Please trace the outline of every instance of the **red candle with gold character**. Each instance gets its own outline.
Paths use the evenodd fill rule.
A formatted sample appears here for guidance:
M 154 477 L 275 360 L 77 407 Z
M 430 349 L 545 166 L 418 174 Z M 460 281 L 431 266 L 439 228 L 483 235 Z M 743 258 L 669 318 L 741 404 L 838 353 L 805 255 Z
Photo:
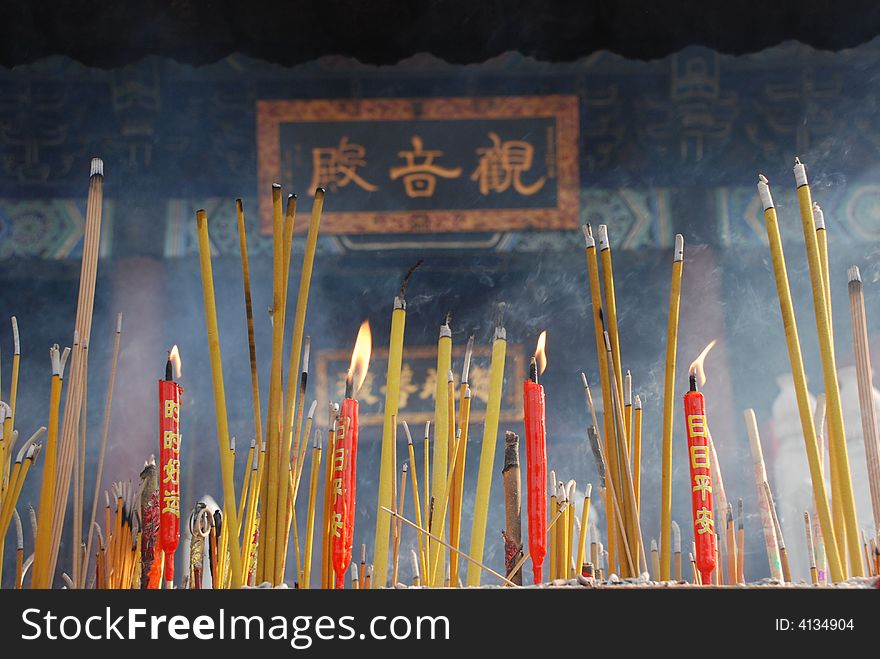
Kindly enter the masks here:
M 690 470 L 690 483 L 692 498 L 693 524 L 693 534 L 696 550 L 695 561 L 704 585 L 710 583 L 710 576 L 716 565 L 717 555 L 713 511 L 712 483 L 705 402 L 704 395 L 697 390 L 696 374 L 692 372 L 690 376 L 690 390 L 684 395 L 684 406 L 688 445 L 688 458 Z
M 546 554 L 547 524 L 547 469 L 546 446 L 545 396 L 543 386 L 538 383 L 538 377 L 546 367 L 546 357 L 544 349 L 546 331 L 540 335 L 535 355 L 531 360 L 529 378 L 524 383 L 524 420 L 526 444 L 528 537 L 529 551 L 533 566 L 534 583 L 541 583 L 543 562 Z
M 345 575 L 352 556 L 354 521 L 356 505 L 356 474 L 358 431 L 358 402 L 355 397 L 366 376 L 370 358 L 371 338 L 369 323 L 364 321 L 359 330 L 346 379 L 345 394 L 337 419 L 336 439 L 332 460 L 332 489 L 331 550 L 336 588 L 343 588 Z
M 164 572 L 166 588 L 173 588 L 174 570 L 174 555 L 179 542 L 180 518 L 180 402 L 182 387 L 173 379 L 172 364 L 176 365 L 176 375 L 180 377 L 180 358 L 176 344 L 169 353 L 166 365 L 165 379 L 158 381 L 159 403 L 159 426 L 160 456 L 159 489 L 160 522 L 159 531 L 159 548 L 165 553 Z

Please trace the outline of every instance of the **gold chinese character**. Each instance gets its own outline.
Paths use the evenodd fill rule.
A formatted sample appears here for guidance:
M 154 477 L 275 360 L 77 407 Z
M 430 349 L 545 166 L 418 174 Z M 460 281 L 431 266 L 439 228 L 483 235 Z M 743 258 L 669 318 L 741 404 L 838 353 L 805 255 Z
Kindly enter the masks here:
M 690 447 L 692 468 L 697 469 L 702 468 L 709 469 L 709 451 L 708 446 L 702 445 L 695 445 Z
M 343 495 L 343 489 L 342 485 L 343 481 L 341 477 L 333 479 L 333 502 L 335 503 L 338 498 Z
M 706 436 L 706 419 L 705 415 L 688 415 L 687 419 L 688 425 L 688 433 L 692 436 Z
M 418 395 L 420 400 L 425 400 L 429 398 L 433 399 L 436 393 L 437 373 L 436 368 L 429 368 L 426 372 L 426 377 L 421 387 L 421 390 Z
M 163 434 L 163 448 L 172 450 L 175 453 L 179 454 L 180 446 L 179 448 L 180 435 L 170 430 L 166 430 Z
M 398 156 L 405 159 L 407 165 L 390 168 L 389 172 L 391 180 L 396 180 L 402 176 L 406 194 L 410 197 L 432 197 L 435 189 L 437 176 L 448 178 L 458 178 L 461 174 L 461 168 L 445 168 L 434 164 L 434 159 L 442 156 L 443 152 L 439 150 L 424 150 L 421 136 L 414 136 L 411 140 L 413 151 L 399 151 Z
M 335 448 L 333 459 L 333 471 L 341 471 L 344 469 L 345 449 L 341 447 Z M 337 442 L 342 438 L 338 436 L 337 438 Z
M 696 484 L 692 489 L 693 492 L 700 492 L 702 501 L 706 501 L 707 493 L 712 493 L 711 478 L 707 475 L 695 475 L 694 479 Z
M 316 148 L 312 149 L 313 171 L 313 176 L 310 187 L 313 195 L 315 188 L 324 187 L 334 191 L 353 182 L 364 190 L 371 192 L 376 191 L 378 187 L 364 180 L 357 172 L 357 168 L 365 166 L 365 148 L 357 144 L 349 144 L 347 136 L 343 136 L 337 147 Z
M 180 506 L 179 496 L 175 491 L 164 490 L 164 506 L 162 510 L 162 514 L 166 513 L 170 513 L 179 518 L 180 516 L 180 511 L 179 504 Z
M 695 525 L 698 535 L 700 535 L 713 532 L 714 524 L 711 511 L 708 508 L 704 507 L 697 510 L 696 513 Z
M 521 179 L 522 173 L 530 170 L 533 162 L 534 148 L 529 142 L 518 140 L 502 141 L 496 133 L 490 131 L 489 138 L 493 145 L 489 147 L 479 148 L 475 151 L 480 156 L 478 165 L 470 177 L 472 181 L 479 181 L 479 192 L 485 196 L 493 192 L 500 193 L 512 186 L 520 195 L 529 196 L 536 194 L 545 184 L 545 177 L 541 177 L 529 185 L 524 184 Z
M 179 484 L 179 472 L 180 464 L 178 459 L 172 459 L 163 465 L 163 469 L 164 477 L 162 482 L 177 485 Z
M 408 363 L 404 363 L 401 369 L 399 385 L 399 408 L 406 408 L 410 395 L 418 391 L 420 387 L 413 383 L 413 369 Z M 380 392 L 385 395 L 388 387 L 384 385 L 380 388 Z
M 343 527 L 343 517 L 341 513 L 334 513 L 333 520 L 333 536 L 337 538 L 341 538 L 342 536 L 341 532 Z
M 165 418 L 171 418 L 175 421 L 179 419 L 179 403 L 173 400 L 167 399 L 165 401 L 164 414 Z

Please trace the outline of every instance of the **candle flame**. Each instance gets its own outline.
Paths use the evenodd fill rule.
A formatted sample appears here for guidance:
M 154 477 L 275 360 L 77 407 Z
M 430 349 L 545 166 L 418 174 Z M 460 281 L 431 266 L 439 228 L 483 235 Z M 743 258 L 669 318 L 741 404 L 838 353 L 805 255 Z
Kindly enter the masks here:
M 174 367 L 175 377 L 179 379 L 181 377 L 182 369 L 182 364 L 178 346 L 175 344 L 169 352 L 168 355 L 168 360 L 171 361 Z
M 703 350 L 700 354 L 691 364 L 689 368 L 689 375 L 694 375 L 697 377 L 700 387 L 704 386 L 707 380 L 704 368 L 704 363 L 707 356 L 711 350 L 717 343 L 717 339 L 713 339 Z
M 538 366 L 539 374 L 543 374 L 547 366 L 547 360 L 545 348 L 547 331 L 545 329 L 540 335 L 537 342 L 536 350 L 534 355 Z
M 350 366 L 347 373 L 347 381 L 354 383 L 354 392 L 358 391 L 362 385 L 366 377 L 369 365 L 371 350 L 371 331 L 369 323 L 366 319 L 360 326 L 353 351 Z

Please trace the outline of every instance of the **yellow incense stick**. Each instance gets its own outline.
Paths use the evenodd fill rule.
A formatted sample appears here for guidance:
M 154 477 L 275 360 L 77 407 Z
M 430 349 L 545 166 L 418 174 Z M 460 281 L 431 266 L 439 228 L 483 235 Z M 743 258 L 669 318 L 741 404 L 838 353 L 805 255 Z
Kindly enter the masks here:
M 506 351 L 506 331 L 500 324 L 496 328 L 493 341 L 490 369 L 489 388 L 475 500 L 472 530 L 469 551 L 471 555 L 477 562 L 481 562 L 483 558 L 489 499 L 494 468 L 495 449 L 499 422 Z M 467 586 L 480 586 L 481 571 L 473 562 L 468 567 Z
M 588 525 L 591 499 L 592 484 L 587 484 L 584 499 L 583 505 L 576 563 L 575 565 L 577 573 L 579 574 L 586 559 L 586 542 Z
M 619 486 L 620 481 L 617 460 L 616 434 L 614 430 L 613 416 L 606 411 L 612 410 L 612 403 L 609 374 L 604 356 L 602 293 L 599 276 L 598 261 L 595 242 L 590 225 L 584 225 L 583 230 L 586 243 L 586 251 L 592 308 L 603 405 L 603 431 L 602 436 L 607 449 L 609 470 L 607 477 Z M 609 570 L 617 573 L 617 534 L 612 515 L 606 514 Z M 609 498 L 612 492 L 620 492 L 619 487 L 606 489 L 606 510 L 610 510 L 613 506 Z M 621 500 L 617 499 L 614 505 L 619 505 Z M 584 382 L 586 387 L 586 379 L 584 375 Z
M 456 549 L 460 546 L 461 514 L 463 498 L 464 478 L 467 448 L 471 398 L 471 392 L 467 383 L 468 373 L 463 371 L 461 390 L 461 399 L 459 413 L 459 429 L 461 437 L 457 454 L 454 461 L 454 475 L 452 485 L 450 517 L 450 542 Z M 459 582 L 459 562 L 458 555 L 455 550 L 450 556 L 450 580 L 456 587 Z M 465 363 L 469 367 L 469 351 L 466 350 Z M 468 344 L 472 350 L 473 337 L 470 337 Z
M 308 508 L 306 527 L 306 540 L 301 587 L 306 589 L 310 588 L 310 581 L 313 545 L 313 539 L 315 512 L 318 486 L 318 479 L 322 456 L 322 448 L 321 433 L 319 429 L 315 434 L 315 442 L 313 447 L 310 474 Z
M 391 323 L 391 330 L 387 371 L 385 403 L 379 476 L 378 507 L 392 507 L 392 482 L 396 476 L 391 462 L 392 452 L 392 419 L 397 417 L 399 406 L 400 382 L 406 315 L 406 304 L 402 292 L 394 299 Z M 377 513 L 374 552 L 375 567 L 374 576 L 375 583 L 385 585 L 387 581 L 387 560 L 391 517 Z M 413 471 L 413 483 L 417 482 Z M 405 289 L 406 283 L 401 288 Z
M 211 365 L 222 479 L 223 483 L 224 511 L 224 521 L 234 529 L 238 529 L 238 515 L 234 488 L 232 455 L 230 447 L 224 387 L 215 301 L 207 213 L 200 209 L 197 213 L 197 223 L 208 342 L 211 359 Z M 243 585 L 240 546 L 238 534 L 230 534 L 230 543 L 232 578 L 233 588 L 239 588 Z
M 635 496 L 636 508 L 640 511 L 641 457 L 642 419 L 642 404 L 640 396 L 636 395 L 634 400 L 633 411 L 633 437 L 632 441 L 633 449 L 632 463 L 633 477 L 633 484 Z
M 838 582 L 845 579 L 833 527 L 819 455 L 797 329 L 778 221 L 767 179 L 761 174 L 757 188 L 764 210 L 764 215 L 787 346 L 797 398 L 798 408 L 810 471 L 814 498 L 826 546 L 826 553 L 832 580 Z
M 55 485 L 58 451 L 58 429 L 60 401 L 63 382 L 64 361 L 69 353 L 66 349 L 64 359 L 57 344 L 50 349 L 50 356 L 52 364 L 52 373 L 48 430 L 40 496 L 40 503 L 32 579 L 32 587 L 42 589 L 51 588 L 51 576 L 49 572 L 51 530 L 54 511 Z
M 683 261 L 684 238 L 680 233 L 675 238 L 667 333 L 664 390 L 664 399 L 661 456 L 661 499 L 660 544 L 660 580 L 665 581 L 670 579 L 672 502 L 672 457 L 675 397 L 675 374 Z
M 861 549 L 859 545 L 859 531 L 847 449 L 841 398 L 838 384 L 829 310 L 829 302 L 826 298 L 824 276 L 820 259 L 813 217 L 811 196 L 805 168 L 797 159 L 794 170 L 811 283 L 824 379 L 829 430 L 829 449 L 834 451 L 840 488 L 839 495 L 843 506 L 847 537 L 846 545 L 849 551 L 849 566 L 852 576 L 864 576 Z
M 451 359 L 452 341 L 448 316 L 440 330 L 438 349 L 435 392 L 434 429 L 434 441 L 432 465 L 432 495 L 436 510 L 429 517 L 431 534 L 442 538 L 445 532 L 436 507 L 444 496 L 444 491 L 447 477 L 449 446 L 449 423 L 454 420 L 449 420 L 448 393 L 448 383 L 445 376 L 451 369 Z M 436 585 L 432 577 L 438 573 L 435 559 L 445 563 L 445 555 L 436 541 L 429 541 L 430 571 L 426 585 Z

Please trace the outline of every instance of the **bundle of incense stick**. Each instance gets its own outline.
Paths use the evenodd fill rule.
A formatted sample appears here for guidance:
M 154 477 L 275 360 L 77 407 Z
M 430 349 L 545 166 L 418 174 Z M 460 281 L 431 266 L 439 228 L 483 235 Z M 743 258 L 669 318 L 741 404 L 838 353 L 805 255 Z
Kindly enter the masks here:
M 331 542 L 340 527 L 331 504 L 339 493 L 337 443 L 350 436 L 351 418 L 340 419 L 340 405 L 330 403 L 327 427 L 313 430 L 316 402 L 306 409 L 311 339 L 305 335 L 305 319 L 324 196 L 318 189 L 307 234 L 292 331 L 288 323 L 288 285 L 297 198 L 289 196 L 285 213 L 280 186 L 273 186 L 273 303 L 270 313 L 273 337 L 268 409 L 265 426 L 262 421 L 244 208 L 236 201 L 248 335 L 255 436 L 243 460 L 236 460 L 235 437 L 229 437 L 207 213 L 196 213 L 223 491 L 223 509 L 197 504 L 190 519 L 189 565 L 180 583 L 193 587 L 234 588 L 257 583 L 281 584 L 295 562 L 294 584 L 307 589 L 312 581 L 315 526 L 319 527 L 321 586 L 330 588 L 350 574 L 351 588 L 401 586 L 400 554 L 410 551 L 413 585 L 458 587 L 460 560 L 468 563 L 467 585 L 479 585 L 483 575 L 505 586 L 518 586 L 528 554 L 522 552 L 517 434 L 507 433 L 503 493 L 491 494 L 507 339 L 500 312 L 493 337 L 487 410 L 477 481 L 470 546 L 460 544 L 470 403 L 469 371 L 474 337 L 466 347 L 456 411 L 450 315 L 441 324 L 438 351 L 436 396 L 433 453 L 427 424 L 421 465 L 406 421 L 407 459 L 398 463 L 396 433 L 407 281 L 418 264 L 407 272 L 393 305 L 386 394 L 387 439 L 384 430 L 379 499 L 375 546 L 361 546 L 360 564 L 334 565 Z M 0 401 L 0 532 L 16 522 L 16 568 L 11 587 L 31 586 L 51 588 L 66 509 L 72 508 L 71 561 L 62 563 L 60 577 L 69 588 L 162 588 L 166 554 L 157 548 L 158 470 L 154 460 L 147 460 L 136 487 L 131 480 L 115 481 L 105 494 L 103 519 L 97 512 L 122 325 L 118 317 L 107 392 L 91 517 L 84 528 L 88 361 L 100 225 L 103 166 L 96 159 L 90 182 L 80 293 L 72 348 L 49 350 L 52 376 L 47 424 L 19 446 L 15 417 L 20 341 L 17 319 L 12 320 L 14 349 L 9 403 Z M 586 375 L 582 375 L 589 416 L 587 435 L 599 477 L 599 492 L 606 502 L 606 551 L 599 537 L 587 541 L 592 485 L 586 486 L 580 515 L 576 514 L 577 482 L 551 475 L 547 534 L 551 579 L 569 581 L 583 572 L 599 579 L 612 573 L 635 578 L 648 571 L 655 579 L 682 578 L 681 529 L 667 516 L 672 471 L 667 442 L 672 437 L 677 333 L 683 261 L 683 237 L 675 237 L 667 337 L 661 456 L 661 527 L 646 548 L 640 522 L 642 399 L 632 390 L 639 373 L 623 367 L 609 235 L 600 225 L 596 242 L 589 226 L 583 228 L 604 415 L 600 423 Z M 759 184 L 814 491 L 815 522 L 808 511 L 804 518 L 812 583 L 820 583 L 825 546 L 832 580 L 878 571 L 877 540 L 853 530 L 852 486 L 835 373 L 826 228 L 821 210 L 811 202 L 803 164 L 795 167 L 828 404 L 828 436 L 834 515 L 829 504 L 822 473 L 822 410 L 805 408 L 805 380 L 776 216 L 765 178 Z M 743 584 L 744 531 L 742 499 L 734 516 L 732 501 L 726 499 L 714 444 L 704 425 L 718 509 L 715 526 L 708 529 L 718 541 L 715 569 L 698 574 L 701 557 L 692 552 L 694 582 Z M 861 276 L 854 266 L 849 273 L 850 309 L 874 517 L 880 509 L 880 462 Z M 746 413 L 771 574 L 790 582 L 787 553 L 763 461 L 755 414 Z M 26 478 L 41 452 L 41 434 L 46 433 L 39 513 L 29 509 L 34 548 L 27 558 L 24 528 L 16 506 Z M 503 499 L 506 516 L 504 573 L 483 562 L 488 511 L 499 509 Z M 306 514 L 297 526 L 297 499 L 306 474 Z M 291 334 L 286 370 L 283 360 L 287 331 Z M 316 524 L 318 500 L 323 499 L 324 517 Z M 376 566 L 366 563 L 371 548 Z M 711 343 L 694 364 L 702 363 Z M 292 532 L 293 556 L 288 560 Z

